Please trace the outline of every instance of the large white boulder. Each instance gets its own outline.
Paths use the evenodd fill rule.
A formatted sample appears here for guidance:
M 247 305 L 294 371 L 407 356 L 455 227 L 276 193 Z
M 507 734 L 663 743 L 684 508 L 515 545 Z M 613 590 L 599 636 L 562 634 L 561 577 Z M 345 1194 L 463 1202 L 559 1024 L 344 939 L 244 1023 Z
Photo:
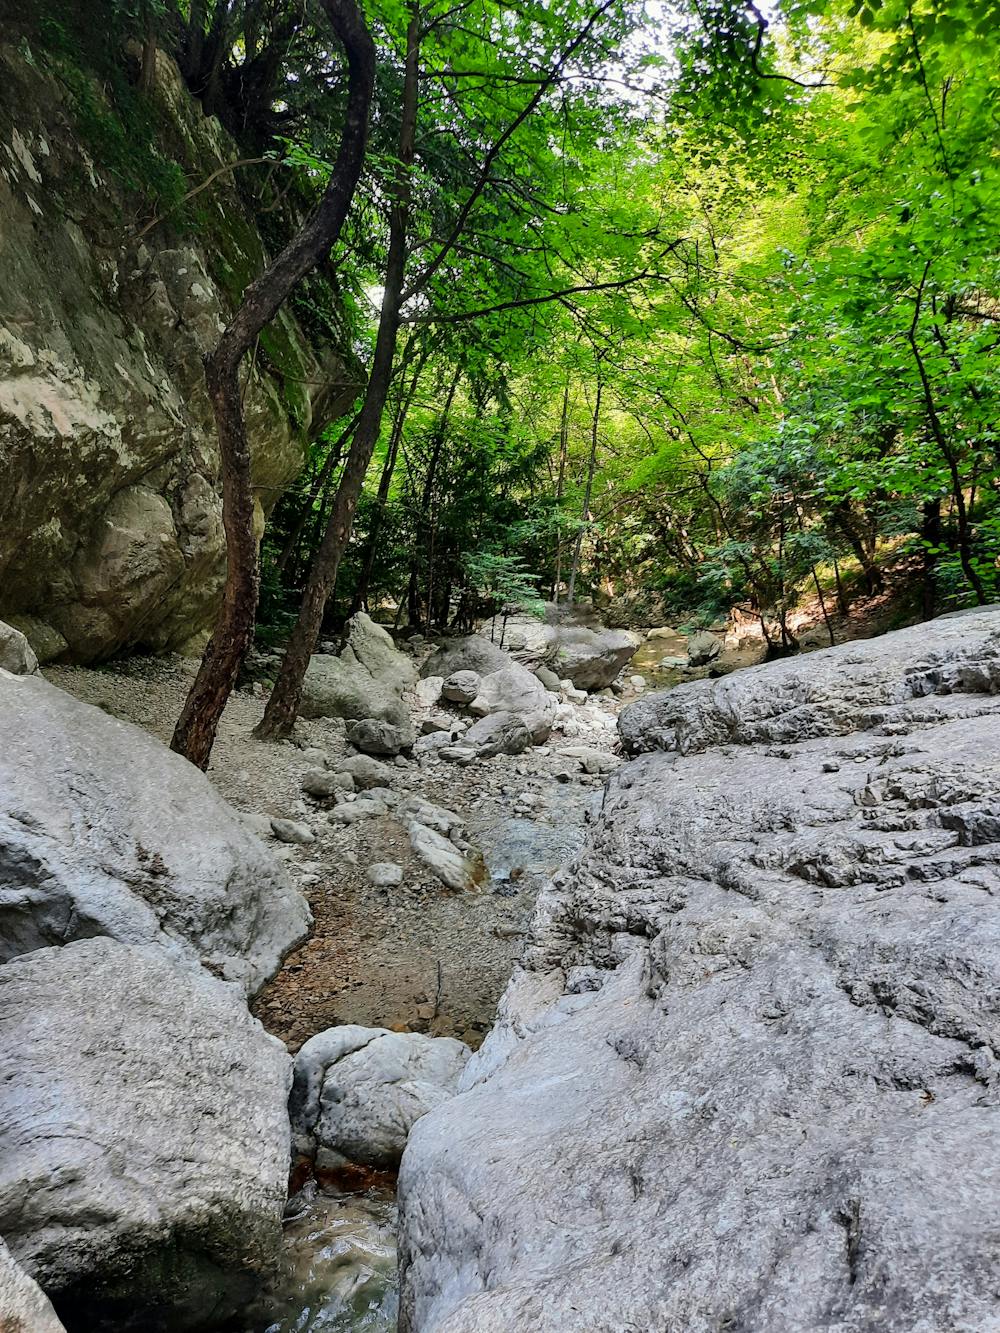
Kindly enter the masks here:
M 306 934 L 310 920 L 307 904 L 270 852 L 253 836 L 199 770 L 139 729 L 71 697 L 38 676 L 14 676 L 0 670 L 0 956 L 4 960 L 35 949 L 93 935 L 106 935 L 128 943 L 153 944 L 255 990 L 276 970 L 284 954 Z
M 560 679 L 569 679 L 575 688 L 591 691 L 610 686 L 641 645 L 640 637 L 626 630 L 565 625 L 547 627 L 550 646 L 548 660 Z
M 624 713 L 621 729 L 644 754 L 612 776 L 587 848 L 540 898 L 531 941 L 499 1008 L 498 1023 L 463 1075 L 460 1094 L 414 1126 L 400 1175 L 402 1333 L 499 1333 L 507 1328 L 612 1333 L 622 1330 L 850 1330 L 854 1333 L 964 1333 L 996 1327 L 1000 1258 L 996 1243 L 1000 1184 L 1000 710 L 1000 616 L 989 612 L 949 621 L 678 689 Z
M 551 732 L 558 706 L 558 698 L 548 691 L 532 672 L 518 663 L 513 662 L 502 669 L 483 676 L 478 694 L 469 706 L 471 711 L 482 718 L 492 714 L 503 714 L 520 720 L 528 730 L 533 744 L 543 744 Z
M 286 1105 L 292 1064 L 285 1048 L 250 1016 L 240 990 L 154 949 L 93 938 L 27 955 L 0 967 L 0 1229 L 16 1259 L 78 1328 L 98 1326 L 87 1317 L 91 1307 L 115 1328 L 114 1311 L 134 1322 L 142 1308 L 164 1306 L 173 1312 L 173 1329 L 213 1326 L 246 1299 L 280 1247 L 290 1145 Z
M 371 718 L 399 725 L 409 722 L 409 711 L 402 698 L 403 692 L 416 686 L 417 674 L 410 658 L 397 650 L 389 633 L 363 613 L 358 613 L 347 624 L 345 642 L 339 655 L 317 654 L 312 656 L 305 678 L 301 708 L 302 716 L 307 718 L 333 716 L 354 719 Z
M 417 1033 L 400 1033 L 346 1024 L 319 1033 L 304 1044 L 295 1059 L 294 1083 L 289 1105 L 296 1151 L 315 1158 L 320 1167 L 335 1167 L 349 1162 L 388 1170 L 397 1166 L 412 1126 L 422 1116 L 454 1094 L 471 1051 L 462 1042 L 449 1038 L 434 1038 Z
M 474 634 L 445 641 L 434 651 L 424 664 L 420 673 L 423 678 L 440 677 L 447 679 L 459 672 L 472 672 L 482 676 L 501 669 L 510 664 L 512 659 L 498 644 L 481 635 Z
M 0 668 L 15 675 L 38 673 L 39 668 L 38 660 L 26 637 L 20 630 L 0 620 Z

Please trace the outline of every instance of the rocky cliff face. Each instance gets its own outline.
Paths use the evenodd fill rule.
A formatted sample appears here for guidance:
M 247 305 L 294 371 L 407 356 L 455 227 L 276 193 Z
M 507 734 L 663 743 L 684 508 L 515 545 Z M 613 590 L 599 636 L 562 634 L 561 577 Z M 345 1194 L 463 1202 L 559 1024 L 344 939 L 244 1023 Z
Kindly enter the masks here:
M 404 1157 L 401 1178 L 402 1328 L 410 1333 L 666 1330 L 786 1333 L 791 1329 L 922 1333 L 995 1328 L 1000 1265 L 996 1244 L 1000 1170 L 1000 612 L 974 613 L 649 697 L 622 715 L 621 734 L 639 757 L 610 780 L 600 820 L 584 852 L 540 899 L 531 945 L 502 1002 L 496 1027 L 463 1075 L 464 1093 L 418 1122 Z
M 99 79 L 24 43 L 0 47 L 0 471 L 0 615 L 24 628 L 42 659 L 96 660 L 132 645 L 157 650 L 199 648 L 212 619 L 224 572 L 218 452 L 201 363 L 245 285 L 265 264 L 265 246 L 230 172 L 224 171 L 197 201 L 139 236 L 162 206 L 135 186 L 136 127 L 122 124 Z M 304 447 L 326 420 L 342 412 L 356 376 L 332 343 L 304 330 L 285 312 L 262 337 L 246 401 L 261 519 L 302 464 Z M 143 111 L 156 138 L 154 160 L 180 194 L 238 158 L 236 147 L 188 96 L 171 61 L 159 56 L 154 101 Z

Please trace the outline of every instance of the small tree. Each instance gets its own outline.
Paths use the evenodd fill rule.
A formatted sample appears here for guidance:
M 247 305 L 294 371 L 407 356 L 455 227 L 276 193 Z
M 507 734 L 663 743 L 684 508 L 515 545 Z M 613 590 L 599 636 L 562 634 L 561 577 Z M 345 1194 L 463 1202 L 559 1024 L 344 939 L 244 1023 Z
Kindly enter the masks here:
M 492 550 L 482 550 L 465 557 L 464 568 L 476 618 L 491 618 L 491 640 L 495 639 L 496 617 L 501 616 L 500 648 L 503 647 L 507 623 L 510 616 L 521 612 L 542 618 L 545 607 L 538 590 L 538 576 L 526 572 L 522 557 L 503 554 Z

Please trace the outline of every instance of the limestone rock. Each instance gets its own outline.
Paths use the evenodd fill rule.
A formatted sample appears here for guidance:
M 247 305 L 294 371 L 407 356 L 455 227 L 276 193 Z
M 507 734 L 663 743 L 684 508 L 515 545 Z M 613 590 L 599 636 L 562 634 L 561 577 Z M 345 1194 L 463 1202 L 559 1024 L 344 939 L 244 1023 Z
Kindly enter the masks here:
M 429 676 L 416 682 L 414 690 L 419 706 L 429 708 L 436 706 L 440 701 L 444 679 L 439 676 Z
M 350 775 L 358 789 L 364 790 L 379 787 L 390 787 L 394 776 L 394 770 L 385 763 L 369 755 L 360 754 L 347 757 L 338 763 L 338 770 Z
M 618 767 L 621 761 L 618 757 L 611 753 L 591 746 L 579 745 L 561 747 L 558 752 L 561 756 L 576 759 L 584 772 L 591 774 L 601 774 L 612 771 Z
M 0 1329 L 5 1333 L 67 1333 L 48 1299 L 33 1280 L 14 1260 L 4 1242 L 0 1238 Z
M 433 829 L 412 819 L 407 828 L 412 850 L 442 884 L 457 892 L 472 890 L 483 879 L 483 868 L 480 861 L 476 861 L 459 851 L 449 839 Z
M 414 686 L 417 678 L 415 669 L 409 658 L 397 649 L 390 635 L 363 613 L 357 613 L 348 623 L 344 645 L 339 656 L 316 654 L 312 657 L 305 677 L 301 709 L 302 717 L 335 716 L 358 720 L 373 718 L 396 725 L 408 725 L 409 711 L 402 699 L 403 692 Z
M 687 661 L 690 666 L 695 667 L 707 665 L 714 661 L 721 656 L 723 644 L 720 638 L 707 631 L 699 631 L 689 636 L 687 643 Z
M 327 769 L 309 770 L 302 778 L 301 785 L 303 792 L 316 799 L 325 799 L 334 796 L 337 792 L 354 790 L 355 782 L 351 774 L 344 771 L 333 772 Z
M 506 667 L 483 677 L 480 690 L 470 707 L 471 711 L 482 717 L 499 712 L 519 718 L 530 733 L 532 744 L 542 744 L 548 738 L 555 720 L 558 701 L 529 670 L 517 663 L 512 663 Z
M 438 676 L 447 678 L 460 671 L 471 671 L 483 676 L 504 668 L 512 663 L 510 656 L 487 638 L 476 634 L 445 641 L 425 662 L 420 673 L 423 678 Z
M 295 1149 L 316 1158 L 318 1166 L 336 1166 L 346 1161 L 388 1170 L 398 1165 L 410 1129 L 418 1119 L 456 1093 L 459 1076 L 470 1055 L 468 1047 L 454 1039 L 346 1025 L 322 1031 L 304 1044 L 296 1056 L 293 1088 L 289 1103 Z
M 408 719 L 404 726 L 369 718 L 347 723 L 347 740 L 363 753 L 375 756 L 395 756 L 405 749 L 411 749 L 416 739 L 413 728 Z
M 501 1003 L 497 1024 L 463 1075 L 460 1094 L 414 1127 L 400 1172 L 403 1333 L 468 1333 L 527 1328 L 575 1333 L 736 1328 L 768 1333 L 834 1328 L 866 1333 L 964 1333 L 996 1323 L 996 1200 L 1000 1193 L 1000 820 L 996 798 L 1000 761 L 1000 619 L 994 611 L 945 621 L 674 691 L 625 713 L 622 728 L 648 752 L 613 775 L 585 852 L 542 893 L 527 950 Z
M 561 678 L 568 678 L 575 688 L 590 691 L 610 686 L 623 667 L 631 660 L 640 645 L 639 637 L 627 630 L 593 629 L 580 626 L 551 626 L 551 643 L 555 650 L 551 665 Z
M 183 651 L 202 643 L 215 615 L 225 570 L 218 446 L 202 361 L 234 309 L 248 274 L 262 270 L 268 254 L 228 165 L 240 156 L 235 144 L 187 92 L 176 65 L 159 51 L 149 119 L 159 137 L 151 144 L 193 181 L 215 174 L 212 215 L 196 236 L 179 243 L 169 225 L 112 260 L 106 240 L 127 213 L 126 191 L 115 175 L 86 155 L 75 103 L 82 98 L 99 110 L 105 134 L 128 133 L 82 54 L 75 68 L 76 98 L 24 47 L 7 40 L 0 52 L 0 217 L 0 446 L 5 480 L 0 499 L 0 614 L 43 626 L 46 646 L 29 631 L 38 656 L 98 661 L 125 647 Z M 245 398 L 256 486 L 268 508 L 302 466 L 304 446 L 354 392 L 353 353 L 320 346 L 286 307 L 270 328 L 268 357 L 259 359 Z
M 980 610 L 957 617 L 947 616 L 875 639 L 810 653 L 807 658 L 790 658 L 736 672 L 714 681 L 692 681 L 665 692 L 652 693 L 622 711 L 619 726 L 624 746 L 633 753 L 660 747 L 690 753 L 726 743 L 787 742 L 822 736 L 832 736 L 891 723 L 891 709 L 913 697 L 1000 691 L 1000 611 Z
M 0 620 L 0 669 L 15 675 L 27 675 L 36 674 L 39 669 L 38 660 L 27 639 L 21 631 Z
M 479 673 L 469 670 L 461 670 L 454 673 L 444 680 L 441 691 L 442 697 L 448 701 L 460 704 L 469 704 L 474 700 L 479 692 L 481 683 L 481 677 Z
M 474 746 L 480 758 L 487 758 L 500 753 L 519 754 L 528 749 L 533 743 L 533 738 L 525 719 L 518 715 L 507 712 L 497 712 L 481 718 L 461 736 L 463 744 Z
M 367 872 L 368 881 L 375 887 L 388 888 L 401 886 L 404 875 L 402 866 L 389 862 L 380 862 L 370 865 Z
M 280 1247 L 289 1145 L 286 1104 L 291 1062 L 283 1046 L 250 1017 L 239 991 L 155 948 L 124 945 L 108 939 L 93 939 L 37 951 L 0 967 L 0 1228 L 16 1260 L 38 1281 L 75 1327 L 99 1327 L 86 1313 L 98 1301 L 103 1319 L 115 1327 L 114 1311 L 134 1321 L 145 1305 L 170 1309 L 173 1329 L 197 1328 L 224 1318 L 251 1290 Z
M 254 991 L 274 972 L 284 954 L 306 934 L 310 919 L 307 905 L 270 852 L 254 837 L 199 770 L 141 730 L 77 700 L 38 677 L 0 674 L 0 959 L 91 935 L 107 935 L 126 942 L 155 944 L 174 955 L 201 962 Z
M 280 842 L 296 845 L 308 845 L 315 841 L 315 833 L 309 825 L 303 822 L 283 818 L 275 817 L 270 820 L 273 834 Z

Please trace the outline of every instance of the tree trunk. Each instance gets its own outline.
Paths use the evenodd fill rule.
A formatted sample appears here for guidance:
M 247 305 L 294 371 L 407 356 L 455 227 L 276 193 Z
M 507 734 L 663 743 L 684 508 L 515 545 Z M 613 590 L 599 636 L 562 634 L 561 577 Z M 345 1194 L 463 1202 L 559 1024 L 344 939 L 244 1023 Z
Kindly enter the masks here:
M 857 528 L 854 514 L 848 500 L 842 500 L 833 509 L 833 518 L 849 545 L 863 571 L 867 593 L 872 596 L 883 589 L 882 576 Z
M 288 735 L 297 717 L 305 674 L 316 643 L 329 594 L 334 587 L 342 555 L 350 537 L 354 515 L 381 426 L 381 420 L 391 380 L 399 326 L 405 268 L 418 95 L 419 16 L 415 1 L 411 6 L 406 41 L 405 71 L 397 169 L 390 215 L 390 231 L 384 291 L 373 361 L 360 418 L 324 537 L 307 580 L 299 615 L 291 634 L 275 685 L 256 733 L 261 739 Z
M 276 573 L 281 576 L 293 552 L 298 545 L 316 501 L 326 486 L 343 453 L 343 448 L 357 424 L 360 414 L 356 414 L 331 447 L 323 464 L 311 484 L 307 495 L 304 499 L 300 513 L 276 563 Z
M 418 386 L 421 373 L 431 350 L 428 343 L 421 352 L 408 389 L 401 397 L 377 494 L 371 527 L 362 564 L 362 571 L 351 604 L 350 615 L 367 606 L 379 536 L 407 416 Z
M 596 465 L 599 420 L 603 387 L 602 379 L 598 376 L 596 394 L 592 423 L 591 445 L 582 514 L 581 526 L 575 543 L 569 583 L 567 599 L 570 606 L 574 605 L 576 585 L 584 533 L 590 518 L 590 502 Z
M 217 728 L 252 636 L 259 585 L 258 553 L 253 534 L 254 501 L 250 467 L 251 461 L 239 384 L 240 363 L 262 329 L 269 323 L 300 279 L 328 255 L 342 228 L 362 170 L 375 74 L 375 46 L 354 0 L 323 0 L 324 9 L 346 54 L 349 70 L 349 91 L 344 127 L 334 169 L 321 203 L 311 218 L 274 261 L 246 290 L 241 305 L 206 362 L 206 378 L 218 430 L 223 488 L 223 520 L 227 541 L 227 571 L 222 603 L 212 637 L 173 733 L 171 747 L 202 769 L 207 766 Z
M 940 548 L 943 540 L 940 498 L 924 502 L 921 534 L 924 545 L 922 594 L 922 619 L 927 620 L 932 619 L 936 612 L 936 592 L 935 577 Z
M 452 404 L 462 373 L 461 368 L 457 368 L 450 385 L 444 406 L 437 422 L 432 440 L 432 447 L 423 490 L 421 509 L 418 523 L 417 554 L 422 546 L 427 545 L 427 579 L 423 605 L 426 609 L 426 629 L 430 629 L 433 615 L 434 538 L 435 533 L 431 518 L 431 511 L 438 465 L 443 446 Z M 411 575 L 415 582 L 418 568 L 415 562 Z
M 569 374 L 567 373 L 562 403 L 559 439 L 559 467 L 555 494 L 557 517 L 557 524 L 563 493 L 568 451 L 568 415 L 570 380 Z M 561 535 L 557 527 L 556 564 L 552 596 L 554 604 L 558 605 L 561 580 L 563 547 Z

